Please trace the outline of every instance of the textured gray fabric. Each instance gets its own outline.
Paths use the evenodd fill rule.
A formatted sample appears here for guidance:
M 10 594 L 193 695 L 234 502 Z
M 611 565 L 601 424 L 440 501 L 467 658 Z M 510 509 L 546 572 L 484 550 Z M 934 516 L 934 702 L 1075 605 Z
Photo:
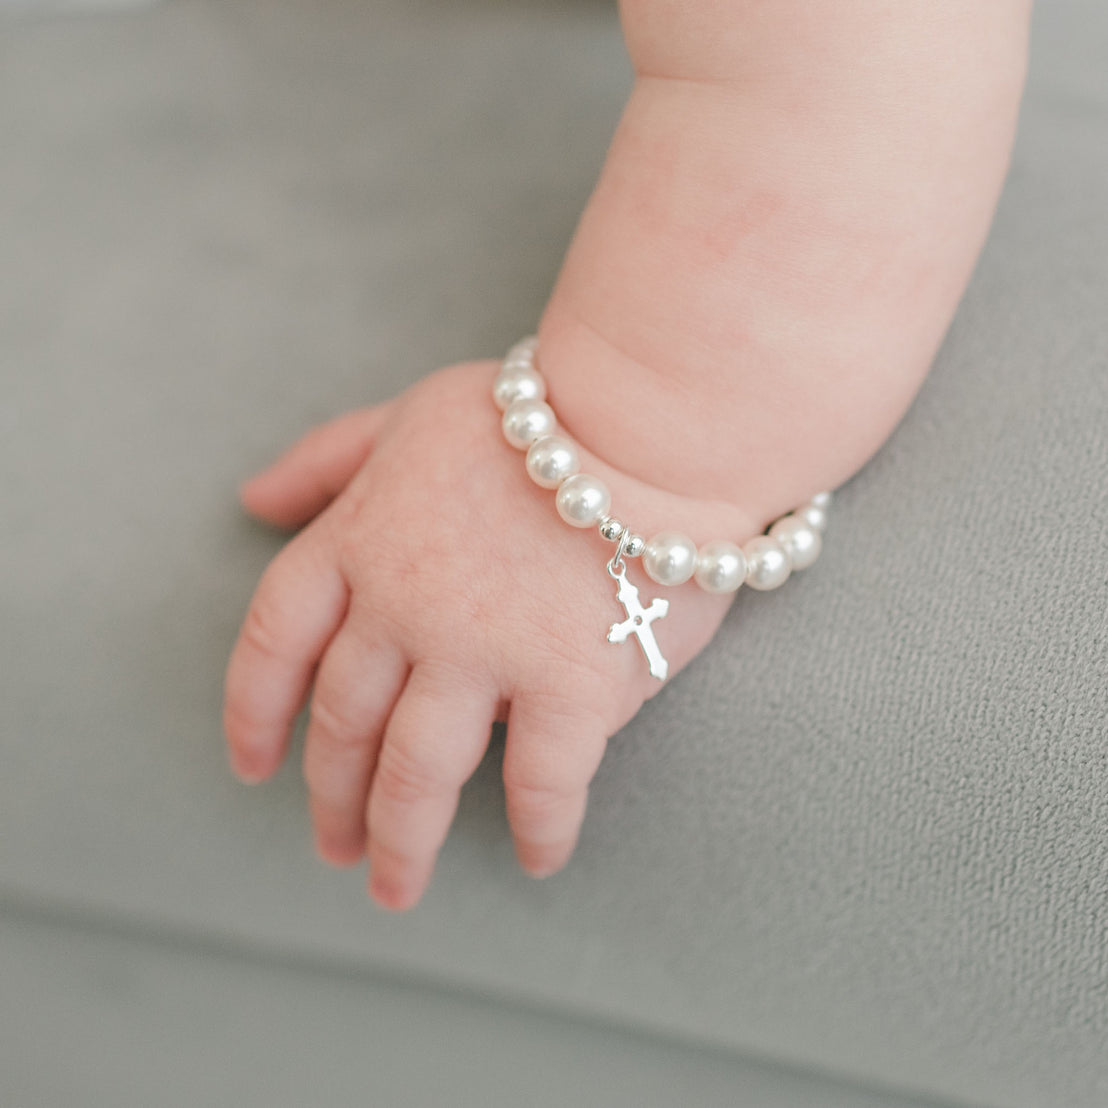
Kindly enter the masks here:
M 364 1105 L 401 1108 L 524 1106 L 528 1108 L 668 1108 L 684 1102 L 702 1108 L 926 1108 L 925 1102 L 834 1083 L 653 1036 L 627 1033 L 581 1018 L 570 1020 L 481 998 L 350 973 L 347 966 L 262 959 L 241 948 L 199 944 L 185 936 L 120 932 L 83 919 L 79 924 L 7 912 L 0 930 L 0 961 L 5 967 L 5 988 L 0 994 L 0 1035 L 4 1064 L 0 1071 L 0 1099 L 16 1108 L 191 1108 Z
M 0 901 L 251 943 L 271 956 L 316 956 L 639 1026 L 867 1082 L 983 1104 L 1086 1106 L 1108 1103 L 1108 833 L 1107 501 L 1108 93 L 1103 75 L 1108 13 L 1092 0 L 1040 5 L 1031 83 L 1012 175 L 984 259 L 932 376 L 895 438 L 841 494 L 821 565 L 774 596 L 741 596 L 715 643 L 617 738 L 599 774 L 580 852 L 565 875 L 535 885 L 514 870 L 493 751 L 468 790 L 431 895 L 410 918 L 385 918 L 365 903 L 359 874 L 330 874 L 312 860 L 296 760 L 273 786 L 246 792 L 225 774 L 218 717 L 223 662 L 255 580 L 281 540 L 240 518 L 234 484 L 311 422 L 390 393 L 443 361 L 498 352 L 537 316 L 628 83 L 613 11 L 602 5 L 392 0 L 364 4 L 181 0 L 147 12 L 75 21 L 6 24 L 0 32 L 0 764 Z

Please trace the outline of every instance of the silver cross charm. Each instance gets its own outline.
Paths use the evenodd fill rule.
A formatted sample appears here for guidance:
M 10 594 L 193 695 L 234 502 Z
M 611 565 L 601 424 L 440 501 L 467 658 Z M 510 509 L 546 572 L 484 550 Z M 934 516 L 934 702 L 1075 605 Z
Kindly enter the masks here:
M 668 613 L 669 601 L 661 598 L 655 598 L 648 608 L 644 609 L 639 600 L 639 590 L 627 580 L 625 563 L 617 571 L 614 567 L 616 559 L 608 565 L 608 572 L 618 583 L 617 599 L 623 605 L 628 617 L 625 621 L 613 624 L 608 633 L 608 642 L 623 643 L 632 635 L 636 636 L 649 664 L 651 676 L 664 681 L 668 672 L 668 663 L 661 653 L 653 633 L 651 625 L 654 621 L 662 618 Z

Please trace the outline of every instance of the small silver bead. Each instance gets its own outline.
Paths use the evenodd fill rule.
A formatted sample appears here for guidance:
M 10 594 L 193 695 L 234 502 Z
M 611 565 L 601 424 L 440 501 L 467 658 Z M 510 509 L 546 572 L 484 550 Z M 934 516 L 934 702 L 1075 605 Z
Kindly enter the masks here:
M 602 537 L 609 542 L 615 542 L 619 540 L 624 530 L 624 526 L 619 520 L 612 517 L 607 517 L 600 521 L 599 530 Z
M 787 515 L 773 524 L 769 531 L 769 536 L 777 540 L 785 550 L 793 570 L 803 569 L 812 565 L 819 556 L 822 546 L 821 534 L 804 519 L 797 515 Z
M 510 366 L 501 371 L 493 384 L 493 398 L 496 405 L 501 411 L 505 411 L 515 401 L 521 399 L 546 400 L 546 386 L 543 377 L 534 369 L 528 366 Z
M 745 543 L 742 550 L 747 562 L 746 583 L 752 588 L 759 591 L 765 591 L 781 586 L 789 576 L 791 568 L 788 556 L 779 542 L 775 539 L 768 536 L 758 536 Z
M 624 555 L 628 557 L 636 558 L 643 555 L 646 545 L 646 540 L 640 535 L 636 533 L 632 533 L 628 536 L 624 551 Z
M 810 526 L 820 533 L 825 532 L 828 521 L 828 513 L 826 508 L 820 506 L 813 502 L 809 503 L 795 510 L 792 514 L 802 519 Z
M 505 411 L 502 420 L 503 433 L 508 442 L 517 449 L 528 449 L 531 443 L 540 438 L 553 432 L 556 425 L 556 420 L 553 410 L 543 401 L 527 399 L 521 399 L 512 403 Z

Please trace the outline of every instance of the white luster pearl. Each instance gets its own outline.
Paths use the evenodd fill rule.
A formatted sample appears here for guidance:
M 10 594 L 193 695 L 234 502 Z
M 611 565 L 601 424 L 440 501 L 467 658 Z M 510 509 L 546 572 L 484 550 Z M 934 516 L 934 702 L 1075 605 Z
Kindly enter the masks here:
M 556 488 L 566 479 L 576 473 L 579 467 L 579 456 L 576 448 L 570 440 L 556 435 L 546 435 L 534 441 L 529 448 L 526 459 L 526 469 L 533 482 L 544 488 Z
M 535 334 L 516 342 L 508 351 L 505 357 L 504 362 L 521 361 L 531 362 L 538 345 L 538 338 Z
M 778 541 L 768 536 L 757 536 L 743 545 L 743 552 L 747 561 L 746 583 L 752 588 L 761 591 L 766 591 L 780 586 L 788 577 L 791 569 L 789 559 L 784 549 Z
M 559 487 L 556 496 L 556 506 L 559 513 L 565 521 L 573 526 L 583 528 L 595 525 L 599 520 L 608 514 L 611 504 L 611 499 L 609 491 L 605 484 L 597 478 L 586 474 L 576 474 L 565 479 Z
M 534 363 L 534 356 L 530 354 L 523 355 L 518 354 L 505 358 L 501 365 L 500 370 L 501 374 L 506 374 L 522 370 L 538 370 Z
M 694 542 L 686 536 L 677 532 L 663 532 L 648 541 L 642 555 L 644 571 L 655 581 L 666 586 L 675 586 L 690 580 L 696 568 L 697 552 Z
M 813 564 L 821 552 L 822 544 L 821 534 L 804 519 L 797 515 L 788 515 L 777 521 L 769 530 L 769 536 L 777 540 L 785 550 L 793 570 L 805 569 Z
M 529 367 L 514 367 L 503 370 L 498 376 L 493 387 L 493 399 L 499 409 L 503 412 L 518 399 L 546 400 L 546 387 L 544 379 L 538 371 Z
M 510 444 L 518 449 L 527 449 L 533 441 L 554 431 L 556 420 L 553 410 L 544 401 L 531 399 L 521 399 L 513 402 L 504 413 L 502 421 L 502 428 L 505 437 Z
M 817 531 L 821 533 L 826 530 L 828 519 L 828 513 L 826 508 L 817 504 L 813 501 L 795 510 L 792 514 L 802 519 Z
M 703 545 L 698 552 L 695 573 L 696 582 L 704 590 L 711 593 L 727 593 L 736 591 L 743 583 L 746 577 L 747 565 L 745 556 L 741 548 L 735 544 L 725 540 L 716 540 Z
M 817 494 L 811 498 L 810 503 L 825 510 L 828 509 L 832 500 L 832 494 L 829 490 Z

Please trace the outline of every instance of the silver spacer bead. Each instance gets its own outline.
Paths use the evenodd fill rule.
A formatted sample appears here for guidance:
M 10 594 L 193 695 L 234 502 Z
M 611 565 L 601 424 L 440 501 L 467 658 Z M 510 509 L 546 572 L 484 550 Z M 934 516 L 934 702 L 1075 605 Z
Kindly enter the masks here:
M 606 517 L 599 523 L 599 531 L 601 535 L 606 541 L 613 542 L 617 542 L 621 537 L 624 530 L 624 526 L 619 520 L 612 517 Z
M 646 540 L 640 535 L 632 532 L 627 539 L 624 550 L 624 555 L 631 558 L 639 557 L 643 554 L 646 544 Z

